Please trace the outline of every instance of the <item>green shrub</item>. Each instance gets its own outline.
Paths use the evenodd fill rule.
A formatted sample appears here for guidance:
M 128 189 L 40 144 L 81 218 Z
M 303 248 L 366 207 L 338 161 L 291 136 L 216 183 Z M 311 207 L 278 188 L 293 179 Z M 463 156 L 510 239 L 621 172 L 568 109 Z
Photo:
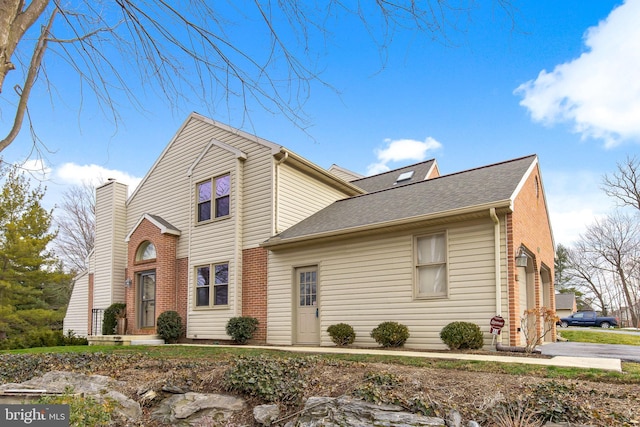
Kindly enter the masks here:
M 440 335 L 441 340 L 452 350 L 461 349 L 480 349 L 483 345 L 483 335 L 478 325 L 471 323 L 458 321 L 460 322 L 453 322 L 447 325 L 441 330 Z
M 379 324 L 376 328 L 371 331 L 371 336 L 376 342 L 384 347 L 402 347 L 410 335 L 407 326 L 396 322 L 384 322 Z
M 302 397 L 305 386 L 305 380 L 304 369 L 317 363 L 313 358 L 274 358 L 266 356 L 241 356 L 236 360 L 234 365 L 225 373 L 223 382 L 226 390 L 237 392 L 258 398 L 271 403 L 281 403 L 287 405 L 298 404 Z
M 344 323 L 339 323 L 329 326 L 327 329 L 332 341 L 338 346 L 341 347 L 349 345 L 353 343 L 355 339 L 356 335 L 354 331 L 353 327 L 348 324 Z
M 103 319 L 102 328 L 102 335 L 112 335 L 116 334 L 117 322 L 117 317 L 123 317 L 126 312 L 126 304 L 122 303 L 114 303 L 105 310 Z
M 167 342 L 170 343 L 175 343 L 182 334 L 183 330 L 182 320 L 179 314 L 175 311 L 165 311 L 158 316 L 157 321 L 157 334 Z
M 27 332 L 20 336 L 3 340 L 0 340 L 0 350 L 22 349 L 40 347 L 49 347 L 75 345 L 88 345 L 87 339 L 75 336 L 71 330 L 67 336 L 63 335 L 62 331 L 58 330 L 53 331 L 48 329 L 38 328 Z
M 88 339 L 84 337 L 77 336 L 73 330 L 69 329 L 63 339 L 64 343 L 65 346 L 88 345 Z
M 226 326 L 226 333 L 236 342 L 240 344 L 244 344 L 253 337 L 253 335 L 257 329 L 259 322 L 256 318 L 247 316 L 243 316 L 239 317 L 234 317 L 229 320 Z

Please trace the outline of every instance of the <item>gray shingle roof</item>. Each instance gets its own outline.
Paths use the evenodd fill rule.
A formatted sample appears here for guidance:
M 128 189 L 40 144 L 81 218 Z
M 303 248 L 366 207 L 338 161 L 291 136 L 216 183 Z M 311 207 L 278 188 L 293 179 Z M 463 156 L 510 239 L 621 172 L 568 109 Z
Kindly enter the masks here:
M 288 240 L 314 235 L 342 231 L 366 226 L 370 227 L 408 218 L 421 217 L 476 206 L 506 201 L 510 200 L 516 189 L 527 171 L 536 160 L 536 155 L 518 159 L 401 186 L 340 200 L 268 240 L 268 244 L 277 242 L 284 243 Z
M 180 234 L 180 230 L 172 225 L 172 224 L 165 220 L 161 217 L 156 215 L 151 214 L 147 214 L 148 216 L 152 218 L 158 223 L 165 228 L 168 232 L 176 234 Z
M 369 193 L 412 183 L 423 181 L 435 163 L 434 159 L 412 165 L 364 178 L 352 180 L 351 183 L 361 188 Z M 400 174 L 411 171 L 414 171 L 413 176 L 409 179 L 396 184 L 396 181 Z
M 571 293 L 565 294 L 556 294 L 555 299 L 556 309 L 568 309 L 572 310 L 574 308 L 575 298 L 575 294 Z

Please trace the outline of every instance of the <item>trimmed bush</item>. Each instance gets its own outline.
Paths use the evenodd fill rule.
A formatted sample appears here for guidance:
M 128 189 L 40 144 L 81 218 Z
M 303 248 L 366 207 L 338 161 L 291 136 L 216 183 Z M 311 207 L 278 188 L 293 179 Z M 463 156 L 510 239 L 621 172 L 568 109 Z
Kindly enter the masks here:
M 376 328 L 371 331 L 371 336 L 376 342 L 384 347 L 402 347 L 410 335 L 408 328 L 404 325 L 397 322 L 384 322 L 379 324 Z
M 480 349 L 483 345 L 483 335 L 478 325 L 467 322 L 452 322 L 443 328 L 440 333 L 440 338 L 451 350 L 462 349 Z
M 175 343 L 182 334 L 183 332 L 182 320 L 179 314 L 175 311 L 165 311 L 158 316 L 157 323 L 157 334 L 168 343 Z
M 126 304 L 122 303 L 114 303 L 105 310 L 103 319 L 102 328 L 102 335 L 112 335 L 116 334 L 117 322 L 117 317 L 123 317 L 126 312 Z
M 341 347 L 349 345 L 353 343 L 355 339 L 356 335 L 354 331 L 353 327 L 348 324 L 344 323 L 338 323 L 340 324 L 335 324 L 328 327 L 327 330 L 332 340 L 337 346 Z
M 229 320 L 226 326 L 226 333 L 237 343 L 244 344 L 253 337 L 253 335 L 257 329 L 259 322 L 256 318 L 248 316 L 242 316 L 240 317 L 234 317 Z

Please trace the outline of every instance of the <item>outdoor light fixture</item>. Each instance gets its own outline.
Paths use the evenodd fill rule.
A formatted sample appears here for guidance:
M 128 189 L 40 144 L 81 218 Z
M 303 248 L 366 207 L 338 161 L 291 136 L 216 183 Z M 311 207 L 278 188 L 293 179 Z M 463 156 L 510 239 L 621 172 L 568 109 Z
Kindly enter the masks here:
M 518 250 L 518 252 L 515 258 L 517 267 L 526 267 L 528 263 L 528 257 L 525 251 L 523 246 L 521 245 Z
M 132 280 L 129 278 L 127 278 L 124 283 L 125 287 L 130 287 L 132 283 Z

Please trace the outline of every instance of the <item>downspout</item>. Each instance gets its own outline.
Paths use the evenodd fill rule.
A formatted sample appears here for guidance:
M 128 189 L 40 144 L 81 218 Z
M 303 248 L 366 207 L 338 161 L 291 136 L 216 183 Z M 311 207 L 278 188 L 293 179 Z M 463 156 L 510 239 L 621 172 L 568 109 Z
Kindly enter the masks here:
M 280 179 L 279 166 L 288 160 L 289 154 L 287 151 L 284 151 L 284 155 L 281 159 L 276 162 L 275 173 L 275 186 L 274 211 L 274 234 L 279 234 L 279 201 Z
M 194 224 L 196 212 L 195 209 L 196 197 L 195 199 L 196 191 L 194 185 L 192 174 L 190 172 L 188 176 L 189 180 L 189 189 L 190 199 L 189 220 L 188 222 L 189 226 L 187 248 L 187 298 L 186 317 L 185 321 L 186 327 L 185 334 L 187 338 L 197 338 L 197 335 L 190 334 L 190 327 L 191 322 L 189 321 L 190 313 L 193 309 L 195 298 L 195 289 L 192 289 L 192 276 L 193 272 L 192 263 L 192 237 L 194 229 Z
M 501 284 L 500 254 L 500 222 L 495 210 L 495 208 L 490 208 L 489 213 L 494 225 L 494 260 L 495 264 L 494 268 L 495 274 L 495 293 L 496 315 L 501 316 L 502 303 Z M 497 342 L 502 342 L 501 335 L 497 335 Z
M 235 270 L 235 290 L 236 302 L 234 311 L 236 316 L 240 316 L 243 314 L 242 299 L 242 290 L 243 284 L 242 269 L 243 255 L 242 250 L 243 246 L 244 202 L 244 162 L 241 158 L 237 158 L 236 161 L 235 197 L 236 202 L 235 207 L 236 211 L 234 216 L 235 222 L 235 246 L 234 250 L 235 254 L 234 258 Z

